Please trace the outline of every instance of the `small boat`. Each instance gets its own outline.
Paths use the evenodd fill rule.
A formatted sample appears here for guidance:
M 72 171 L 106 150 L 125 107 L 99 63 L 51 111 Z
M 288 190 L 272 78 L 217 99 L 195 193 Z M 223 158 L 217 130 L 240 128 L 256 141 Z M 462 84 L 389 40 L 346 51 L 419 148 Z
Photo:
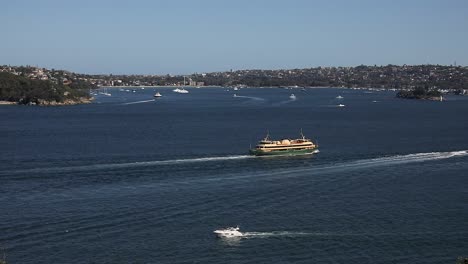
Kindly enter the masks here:
M 239 90 L 238 87 L 234 87 L 233 89 L 234 91 L 238 91 Z
M 335 98 L 337 99 L 342 99 L 345 98 L 340 95 Z
M 173 92 L 185 94 L 190 92 L 189 91 L 185 89 L 181 89 L 177 88 L 173 90 Z
M 345 107 L 345 105 L 343 104 L 339 104 L 338 107 Z
M 233 97 L 237 97 L 236 93 L 235 95 L 234 93 Z
M 241 237 L 244 235 L 243 233 L 239 231 L 239 227 L 238 226 L 236 227 L 230 227 L 223 229 L 215 230 L 214 232 L 218 237 L 222 238 Z
M 107 88 L 104 88 L 104 91 L 99 93 L 100 94 L 107 96 L 111 96 L 112 94 L 108 92 Z
M 182 89 L 177 88 L 172 91 L 174 92 L 184 94 L 190 93 L 189 92 L 189 91 L 185 89 L 184 90 L 185 83 L 186 85 L 185 77 L 185 75 L 183 81 Z
M 298 155 L 318 153 L 316 152 L 318 145 L 313 143 L 310 139 L 306 139 L 301 131 L 301 138 L 297 139 L 270 140 L 268 133 L 265 138 L 258 143 L 254 149 L 250 149 L 249 153 L 256 156 L 277 155 Z
M 292 93 L 289 97 L 290 99 L 295 100 L 296 98 L 297 97 L 293 94 Z
M 162 97 L 162 95 L 158 92 L 153 96 L 157 98 Z

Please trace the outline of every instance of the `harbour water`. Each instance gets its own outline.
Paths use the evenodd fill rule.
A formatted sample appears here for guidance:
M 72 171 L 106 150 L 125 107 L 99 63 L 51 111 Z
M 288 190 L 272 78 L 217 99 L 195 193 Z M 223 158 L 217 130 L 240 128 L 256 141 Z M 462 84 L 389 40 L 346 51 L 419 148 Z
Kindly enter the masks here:
M 395 92 L 375 92 L 341 89 L 302 89 L 251 88 L 229 91 L 225 88 L 188 88 L 189 94 L 178 94 L 165 87 L 129 90 L 109 89 L 112 96 L 97 95 L 94 104 L 63 107 L 0 106 L 0 248 L 4 248 L 8 263 L 420 263 L 454 263 L 459 256 L 468 256 L 468 135 L 468 97 L 449 96 L 442 102 L 395 99 Z M 247 155 L 249 147 L 265 136 L 267 129 L 272 138 L 298 137 L 301 128 L 306 136 L 318 141 L 320 153 L 312 156 L 278 157 L 253 157 Z M 212 230 L 237 225 L 248 235 L 240 239 L 217 239 Z M 163 97 L 152 100 L 157 91 Z M 297 99 L 289 99 L 292 92 Z

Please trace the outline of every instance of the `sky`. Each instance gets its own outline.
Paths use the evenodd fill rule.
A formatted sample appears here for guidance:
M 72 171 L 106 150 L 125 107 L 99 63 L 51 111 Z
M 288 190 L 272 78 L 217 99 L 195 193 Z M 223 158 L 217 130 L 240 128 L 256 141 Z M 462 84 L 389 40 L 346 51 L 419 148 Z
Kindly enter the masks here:
M 468 65 L 468 0 L 280 0 L 164 0 L 82 0 L 78 1 L 58 0 L 0 0 L 0 65 L 28 65 L 94 74 L 185 74 L 246 69 L 285 69 L 324 66 L 342 66 L 402 64 L 413 65 L 417 64 Z

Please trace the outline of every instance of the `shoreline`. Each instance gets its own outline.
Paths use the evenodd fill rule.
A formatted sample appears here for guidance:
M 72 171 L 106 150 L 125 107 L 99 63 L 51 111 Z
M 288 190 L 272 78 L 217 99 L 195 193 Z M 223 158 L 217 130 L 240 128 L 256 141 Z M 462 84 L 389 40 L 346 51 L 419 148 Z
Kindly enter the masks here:
M 0 100 L 0 105 L 17 105 L 18 103 L 17 102 L 13 102 Z
M 5 101 L 1 100 L 0 101 L 0 106 L 3 105 L 18 105 L 33 106 L 31 105 L 40 106 L 67 106 L 83 104 L 90 104 L 96 98 L 92 97 L 90 98 L 82 97 L 75 100 L 73 100 L 69 99 L 62 102 L 53 101 L 49 101 L 41 99 L 38 99 L 38 103 L 33 102 L 35 103 L 22 104 L 18 102 Z

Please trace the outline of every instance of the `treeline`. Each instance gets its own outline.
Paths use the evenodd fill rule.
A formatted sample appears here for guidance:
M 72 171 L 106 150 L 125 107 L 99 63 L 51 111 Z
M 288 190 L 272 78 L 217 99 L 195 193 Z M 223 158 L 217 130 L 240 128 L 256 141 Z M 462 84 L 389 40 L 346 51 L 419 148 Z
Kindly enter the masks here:
M 204 76 L 197 74 L 191 76 L 194 81 L 203 81 L 207 85 L 214 85 L 225 86 L 241 84 L 254 87 L 269 86 L 284 86 L 341 87 L 382 88 L 407 89 L 426 85 L 440 89 L 449 89 L 456 90 L 468 88 L 468 68 L 456 66 L 425 65 L 405 66 L 390 65 L 384 66 L 368 66 L 363 65 L 355 67 L 338 67 L 324 68 L 320 67 L 305 69 L 279 70 L 248 70 L 218 73 L 209 73 Z
M 410 90 L 400 90 L 397 94 L 396 96 L 400 98 L 413 99 L 428 99 L 435 100 L 439 98 L 442 94 L 441 92 L 435 89 L 430 89 L 427 85 L 423 87 L 421 86 L 420 86 Z
M 77 100 L 81 98 L 88 98 L 89 96 L 88 90 L 93 86 L 86 82 L 77 80 L 68 85 L 64 85 L 60 83 L 56 83 L 46 80 L 35 80 L 5 72 L 0 72 L 0 101 L 16 102 L 20 104 L 29 104 L 33 103 L 38 104 L 45 101 L 52 102 L 54 101 L 59 103 L 68 100 Z

